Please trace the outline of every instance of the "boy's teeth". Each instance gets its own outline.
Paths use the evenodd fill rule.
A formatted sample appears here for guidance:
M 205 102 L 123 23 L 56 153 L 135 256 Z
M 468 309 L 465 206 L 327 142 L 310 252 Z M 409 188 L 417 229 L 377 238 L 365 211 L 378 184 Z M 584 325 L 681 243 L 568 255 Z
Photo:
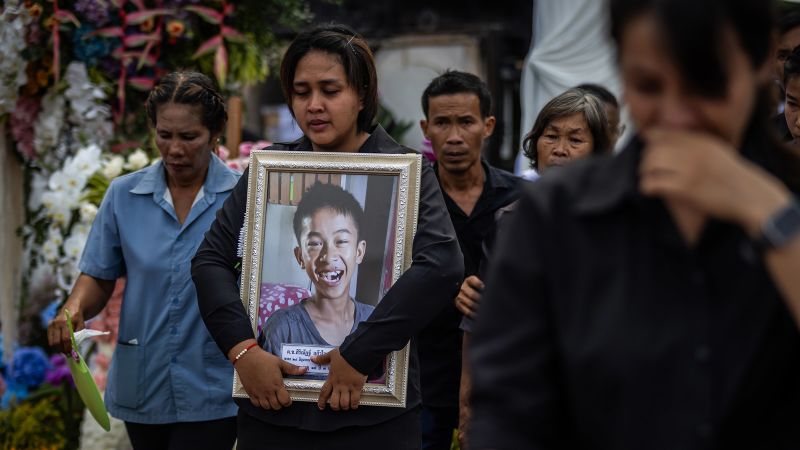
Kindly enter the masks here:
M 339 279 L 339 275 L 337 271 L 333 271 L 329 272 L 325 272 L 321 273 L 322 278 L 323 278 L 328 281 L 335 281 Z

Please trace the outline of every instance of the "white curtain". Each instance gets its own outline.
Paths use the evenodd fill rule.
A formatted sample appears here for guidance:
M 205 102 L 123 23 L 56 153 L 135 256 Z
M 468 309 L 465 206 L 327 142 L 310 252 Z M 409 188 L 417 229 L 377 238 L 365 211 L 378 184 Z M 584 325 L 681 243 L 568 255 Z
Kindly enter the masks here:
M 607 5 L 606 0 L 539 0 L 534 2 L 533 15 L 533 35 L 531 47 L 524 64 L 521 82 L 521 97 L 522 115 L 521 132 L 522 138 L 530 130 L 540 110 L 548 101 L 568 88 L 587 82 L 603 85 L 619 98 L 620 86 L 616 68 L 616 58 L 609 32 Z M 519 174 L 529 167 L 529 161 L 520 152 L 515 165 L 515 172 Z

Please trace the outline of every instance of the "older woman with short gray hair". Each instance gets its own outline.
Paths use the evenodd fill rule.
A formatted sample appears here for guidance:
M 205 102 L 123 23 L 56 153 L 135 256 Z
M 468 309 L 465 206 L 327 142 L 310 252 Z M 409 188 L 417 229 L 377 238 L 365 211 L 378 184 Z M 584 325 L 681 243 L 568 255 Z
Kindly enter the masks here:
M 613 138 L 602 103 L 596 96 L 578 88 L 571 88 L 549 101 L 541 110 L 531 130 L 523 139 L 523 149 L 525 156 L 531 160 L 531 166 L 540 173 L 552 166 L 558 166 L 591 154 L 605 153 L 611 151 Z

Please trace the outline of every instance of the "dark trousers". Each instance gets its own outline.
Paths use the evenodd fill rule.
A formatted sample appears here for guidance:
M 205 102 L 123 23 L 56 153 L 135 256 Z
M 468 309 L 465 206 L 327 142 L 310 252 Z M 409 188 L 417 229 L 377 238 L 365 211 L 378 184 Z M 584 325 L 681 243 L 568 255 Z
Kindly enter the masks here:
M 362 449 L 367 450 L 379 449 L 384 450 L 418 450 L 420 446 L 420 429 L 419 408 L 417 407 L 383 423 L 367 426 L 351 426 L 328 432 L 311 431 L 273 425 L 259 420 L 240 410 L 238 418 L 238 435 L 237 450 L 358 450 Z
M 181 450 L 186 449 L 231 450 L 236 439 L 236 416 L 224 419 L 195 422 L 181 422 L 165 424 L 144 424 L 129 422 L 124 422 L 132 445 L 135 450 Z
M 422 441 L 422 450 L 450 450 L 453 436 L 453 432 L 458 426 L 458 407 L 423 407 L 421 415 Z

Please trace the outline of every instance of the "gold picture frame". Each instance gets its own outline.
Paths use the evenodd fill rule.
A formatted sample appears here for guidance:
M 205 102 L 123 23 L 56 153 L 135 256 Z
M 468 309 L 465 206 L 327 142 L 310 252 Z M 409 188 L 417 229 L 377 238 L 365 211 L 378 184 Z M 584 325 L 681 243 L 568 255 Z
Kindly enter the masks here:
M 308 335 L 307 342 L 289 342 L 271 346 L 279 322 L 289 314 L 306 318 L 307 329 L 317 325 L 307 313 L 300 312 L 301 304 L 327 289 L 311 271 L 302 272 L 303 262 L 298 254 L 301 238 L 293 217 L 303 197 L 313 185 L 337 186 L 359 202 L 363 219 L 358 235 L 367 244 L 354 270 L 329 271 L 325 282 L 345 283 L 356 311 L 371 311 L 390 287 L 411 266 L 413 238 L 416 231 L 422 163 L 420 154 L 382 154 L 273 151 L 253 151 L 250 158 L 247 203 L 244 226 L 241 289 L 241 299 L 250 319 L 253 330 L 263 348 L 293 362 L 295 347 L 302 349 L 303 355 L 319 344 L 323 332 Z M 409 349 L 408 343 L 403 349 L 390 353 L 381 368 L 369 377 L 363 389 L 360 405 L 405 407 L 408 375 Z M 293 401 L 317 402 L 324 380 L 323 373 L 310 374 L 300 377 L 285 376 L 284 383 Z M 248 397 L 237 374 L 234 370 L 233 397 Z M 358 314 L 354 313 L 352 332 L 356 327 Z M 292 340 L 303 334 L 294 332 Z M 294 247 L 295 261 L 289 247 Z M 287 310 L 273 316 L 280 309 Z

